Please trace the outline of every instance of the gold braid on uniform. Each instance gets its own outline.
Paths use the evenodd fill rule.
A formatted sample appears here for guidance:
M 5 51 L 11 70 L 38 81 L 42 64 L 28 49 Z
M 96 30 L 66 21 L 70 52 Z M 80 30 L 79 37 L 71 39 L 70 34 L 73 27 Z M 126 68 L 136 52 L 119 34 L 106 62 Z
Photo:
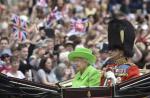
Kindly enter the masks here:
M 124 57 L 120 57 L 119 59 L 115 60 L 114 61 L 115 64 L 119 65 L 123 64 L 127 64 L 128 63 L 128 59 Z

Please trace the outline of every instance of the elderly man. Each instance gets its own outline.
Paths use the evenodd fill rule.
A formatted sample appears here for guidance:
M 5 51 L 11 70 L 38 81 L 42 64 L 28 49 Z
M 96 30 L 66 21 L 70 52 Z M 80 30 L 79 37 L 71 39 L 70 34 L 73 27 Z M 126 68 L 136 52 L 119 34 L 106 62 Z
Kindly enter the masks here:
M 132 78 L 140 76 L 139 75 L 139 68 L 134 64 L 130 62 L 130 59 L 133 55 L 134 54 L 133 49 L 135 38 L 135 30 L 132 24 L 128 21 L 124 19 L 114 19 L 110 21 L 108 25 L 108 39 L 110 52 L 110 58 L 112 62 L 110 64 L 106 65 L 105 75 L 103 76 L 101 80 L 102 80 L 102 85 L 111 85 L 112 83 L 110 82 L 106 83 L 106 81 L 109 77 L 110 78 L 115 82 L 113 83 L 119 83 Z M 112 74 L 109 73 L 114 73 L 114 75 Z M 105 83 L 104 81 L 105 79 Z
M 99 86 L 100 84 L 100 72 L 97 70 L 92 66 L 95 62 L 96 61 L 96 57 L 92 54 L 92 51 L 86 48 L 77 48 L 68 55 L 69 59 L 69 60 L 73 61 L 74 64 L 76 64 L 77 71 L 78 71 L 74 78 L 72 82 L 72 87 L 84 87 Z

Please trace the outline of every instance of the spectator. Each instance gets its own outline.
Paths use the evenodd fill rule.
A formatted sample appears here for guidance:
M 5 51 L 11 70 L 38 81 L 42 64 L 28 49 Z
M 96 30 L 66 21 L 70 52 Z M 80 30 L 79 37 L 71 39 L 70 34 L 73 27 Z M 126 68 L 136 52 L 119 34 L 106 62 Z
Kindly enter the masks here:
M 39 81 L 36 79 L 38 78 L 37 75 L 37 71 L 39 70 L 40 66 L 39 67 L 42 58 L 50 56 L 48 55 L 50 54 L 46 54 L 46 46 L 42 43 L 43 44 L 39 44 L 39 45 L 34 51 L 33 55 L 30 56 L 29 61 L 30 65 L 32 69 L 31 68 L 33 76 L 34 77 L 32 77 L 34 82 L 35 82 Z
M 52 39 L 48 39 L 47 41 L 46 39 L 47 47 L 46 52 L 52 54 L 53 54 L 54 48 L 54 40 Z
M 0 41 L 1 46 L 0 47 L 1 47 L 0 54 L 0 56 L 3 52 L 7 52 L 7 54 L 12 55 L 9 45 L 9 41 L 7 37 L 2 37 Z
M 72 65 L 69 61 L 65 61 L 66 66 L 65 73 L 64 80 L 67 80 L 72 79 L 75 75 L 75 71 Z
M 6 74 L 7 76 L 16 78 L 23 79 L 25 78 L 24 74 L 20 71 L 18 70 L 19 68 L 19 63 L 20 61 L 18 57 L 14 57 L 14 55 L 11 59 L 11 65 L 12 67 L 10 71 Z
M 48 57 L 45 58 L 42 58 L 41 62 L 40 63 L 40 69 L 38 71 L 38 76 L 39 82 L 47 85 L 53 85 L 57 82 L 59 81 L 56 79 L 56 76 L 54 72 L 54 70 L 53 66 L 54 68 L 52 58 Z
M 11 70 L 12 66 L 10 64 L 10 55 L 8 54 L 2 54 L 1 57 L 2 62 L 4 62 L 4 64 L 2 64 L 1 69 L 1 73 L 5 74 Z
M 30 68 L 29 62 L 28 61 L 28 57 L 27 59 L 28 55 L 28 47 L 26 45 L 22 45 L 21 47 L 20 56 L 20 61 L 19 70 L 27 77 L 25 78 L 29 77 L 27 75 Z
M 55 70 L 55 72 L 57 80 L 61 82 L 62 81 L 66 80 L 65 78 L 64 80 L 66 66 L 64 63 L 60 63 L 60 65 L 59 63 Z
M 66 41 L 65 46 L 66 51 L 69 51 L 70 52 L 74 50 L 75 46 L 72 41 Z

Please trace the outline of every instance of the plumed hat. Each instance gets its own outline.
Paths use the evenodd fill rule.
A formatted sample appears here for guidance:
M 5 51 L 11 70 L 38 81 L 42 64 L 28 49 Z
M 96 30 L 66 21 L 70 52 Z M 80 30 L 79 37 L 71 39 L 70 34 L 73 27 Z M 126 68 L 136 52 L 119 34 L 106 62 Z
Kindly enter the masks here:
M 124 19 L 114 19 L 110 21 L 108 25 L 108 35 L 109 49 L 112 50 L 118 49 L 123 51 L 124 52 L 124 56 L 127 57 L 132 57 L 133 55 L 133 49 L 135 37 L 135 30 L 132 24 L 128 21 Z

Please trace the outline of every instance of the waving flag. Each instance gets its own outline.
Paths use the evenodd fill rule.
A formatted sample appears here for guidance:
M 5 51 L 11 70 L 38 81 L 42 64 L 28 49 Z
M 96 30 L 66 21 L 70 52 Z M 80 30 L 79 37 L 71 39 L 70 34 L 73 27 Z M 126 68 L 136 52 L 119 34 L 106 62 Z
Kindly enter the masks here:
M 19 16 L 18 16 L 14 14 L 15 15 L 12 15 L 11 21 L 14 23 L 12 24 L 16 26 L 20 25 L 20 20 Z
M 45 24 L 46 27 L 51 27 L 53 25 L 52 21 L 55 20 L 57 21 L 62 19 L 63 17 L 63 13 L 60 11 L 58 11 L 58 7 L 55 7 L 50 13 L 47 18 Z
M 18 16 L 16 15 L 12 15 L 11 22 L 12 20 L 13 26 L 13 30 L 12 30 L 15 35 L 15 36 L 18 40 L 23 41 L 27 38 L 27 34 L 26 30 L 27 26 L 27 22 L 22 19 Z
M 14 27 L 13 28 L 13 33 L 14 33 L 16 38 L 21 41 L 22 41 L 26 40 L 27 36 L 27 32 L 23 30 L 19 30 L 18 28 Z
M 19 40 L 23 41 L 26 40 L 27 36 L 27 32 L 25 31 L 21 31 L 16 34 Z
M 15 26 L 21 29 L 25 30 L 27 27 L 27 22 L 22 19 L 18 16 L 16 15 L 12 15 L 11 22 L 12 20 L 13 26 Z
M 88 19 L 86 18 L 81 19 L 77 18 L 73 18 L 72 20 L 71 18 L 71 23 L 72 29 L 73 29 L 77 32 L 85 32 L 86 30 L 86 26 L 85 26 L 88 21 Z
M 37 5 L 43 7 L 47 7 L 48 5 L 46 0 L 38 0 L 37 3 Z
M 63 12 L 59 11 L 58 12 L 58 7 L 56 6 L 53 11 L 52 11 L 50 15 L 54 18 L 54 19 L 59 20 L 63 18 Z
M 26 29 L 27 27 L 27 22 L 22 19 L 20 19 L 21 23 L 20 21 L 20 27 L 21 25 L 22 29 Z
M 52 20 L 56 19 L 55 18 L 55 13 L 57 9 L 55 6 L 55 9 L 51 11 L 49 15 L 48 15 L 44 24 L 46 28 L 47 27 L 48 28 L 52 26 Z

